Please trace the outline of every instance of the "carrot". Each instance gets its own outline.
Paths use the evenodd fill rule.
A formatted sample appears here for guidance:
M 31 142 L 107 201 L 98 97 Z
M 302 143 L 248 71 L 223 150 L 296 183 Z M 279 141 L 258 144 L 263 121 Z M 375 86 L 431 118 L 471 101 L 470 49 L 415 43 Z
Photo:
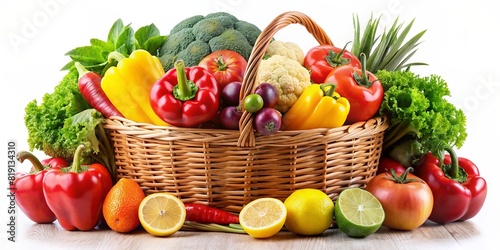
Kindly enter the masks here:
M 79 90 L 86 101 L 95 109 L 103 114 L 107 118 L 113 116 L 117 116 L 124 117 L 119 110 L 114 106 L 101 88 L 101 84 L 102 76 L 97 73 L 88 70 L 81 64 L 75 61 L 75 66 L 78 70 L 79 74 L 78 86 Z
M 238 224 L 239 220 L 238 215 L 230 213 L 226 211 L 216 208 L 205 205 L 199 204 L 189 203 L 185 204 L 186 210 L 186 220 L 189 221 L 201 223 L 229 224 Z

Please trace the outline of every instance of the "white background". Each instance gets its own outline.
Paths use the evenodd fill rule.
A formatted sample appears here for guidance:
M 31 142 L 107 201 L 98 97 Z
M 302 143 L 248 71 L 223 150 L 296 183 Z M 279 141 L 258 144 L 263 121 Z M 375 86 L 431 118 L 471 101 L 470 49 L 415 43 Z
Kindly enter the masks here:
M 423 41 L 413 60 L 427 62 L 429 66 L 416 67 L 412 69 L 422 75 L 439 74 L 449 83 L 452 94 L 451 101 L 466 112 L 468 119 L 468 139 L 458 153 L 473 160 L 480 168 L 482 175 L 486 177 L 489 185 L 493 186 L 498 173 L 498 142 L 500 138 L 497 128 L 500 122 L 499 101 L 500 94 L 499 49 L 500 34 L 498 30 L 500 18 L 492 1 L 481 0 L 469 1 L 405 1 L 394 0 L 372 1 L 343 1 L 325 0 L 317 1 L 277 0 L 253 1 L 231 0 L 135 1 L 99 1 L 39 0 L 21 1 L 5 0 L 0 2 L 0 56 L 2 124 L 0 150 L 6 152 L 7 140 L 12 139 L 17 140 L 18 150 L 27 150 L 27 134 L 23 118 L 25 106 L 33 99 L 40 100 L 44 93 L 51 92 L 65 73 L 58 70 L 70 59 L 64 54 L 77 46 L 89 45 L 89 38 L 106 39 L 108 30 L 116 19 L 120 18 L 126 23 L 131 23 L 135 29 L 153 22 L 164 35 L 178 22 L 189 16 L 220 11 L 230 12 L 240 19 L 252 22 L 262 29 L 276 16 L 286 11 L 297 10 L 309 15 L 325 30 L 336 45 L 341 46 L 353 38 L 352 14 L 358 14 L 363 26 L 371 15 L 383 17 L 381 26 L 390 26 L 397 16 L 406 23 L 415 19 L 411 35 L 426 29 Z M 277 40 L 291 41 L 300 45 L 305 50 L 317 44 L 301 26 L 289 26 L 277 34 Z M 6 189 L 6 153 L 0 153 L 3 157 L 0 163 L 4 170 L 0 170 L 0 186 Z M 497 194 L 490 193 L 487 202 L 491 208 L 498 207 Z M 6 205 L 0 205 L 0 214 L 5 214 Z M 29 164 L 17 166 L 19 170 L 27 169 Z M 40 158 L 44 157 L 41 152 L 35 152 Z

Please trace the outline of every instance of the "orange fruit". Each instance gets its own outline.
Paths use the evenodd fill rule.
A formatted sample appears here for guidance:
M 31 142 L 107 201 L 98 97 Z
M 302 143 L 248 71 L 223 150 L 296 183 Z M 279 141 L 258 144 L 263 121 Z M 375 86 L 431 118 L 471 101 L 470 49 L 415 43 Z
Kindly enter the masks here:
M 103 203 L 103 215 L 107 224 L 112 230 L 123 233 L 127 233 L 137 228 L 140 224 L 138 213 L 140 203 L 145 197 L 145 195 L 138 183 L 131 179 L 121 178 L 110 190 L 106 196 Z

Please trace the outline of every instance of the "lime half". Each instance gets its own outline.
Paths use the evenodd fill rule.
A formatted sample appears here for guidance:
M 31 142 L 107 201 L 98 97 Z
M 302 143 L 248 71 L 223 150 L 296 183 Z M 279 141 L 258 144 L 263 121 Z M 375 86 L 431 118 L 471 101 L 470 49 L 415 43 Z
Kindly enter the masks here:
M 342 191 L 337 198 L 334 209 L 337 226 L 341 231 L 351 237 L 355 237 L 360 238 L 369 236 L 378 230 L 381 226 L 385 218 L 385 214 L 382 206 L 378 199 L 374 195 L 367 191 L 360 188 L 350 188 Z

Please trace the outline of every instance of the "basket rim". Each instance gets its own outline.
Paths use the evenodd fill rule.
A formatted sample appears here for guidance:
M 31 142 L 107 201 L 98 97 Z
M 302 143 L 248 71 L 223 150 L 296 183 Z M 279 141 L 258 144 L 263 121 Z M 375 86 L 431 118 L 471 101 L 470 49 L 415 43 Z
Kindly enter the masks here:
M 139 137 L 150 138 L 157 132 L 162 133 L 176 132 L 190 134 L 203 134 L 226 135 L 235 135 L 239 134 L 239 130 L 232 130 L 220 128 L 193 128 L 179 127 L 171 125 L 155 125 L 148 123 L 140 122 L 136 122 L 126 118 L 117 116 L 113 116 L 106 119 L 104 126 L 106 129 L 115 130 L 119 130 L 125 133 Z M 255 137 L 257 138 L 280 137 L 278 136 L 289 137 L 307 133 L 324 135 L 335 134 L 343 135 L 369 131 L 371 135 L 384 131 L 388 128 L 389 124 L 387 116 L 377 116 L 365 121 L 356 122 L 356 123 L 334 128 L 318 128 L 303 130 L 295 130 L 279 131 L 275 134 L 271 135 L 262 135 L 256 134 Z M 234 145 L 243 148 L 254 147 L 257 145 Z

